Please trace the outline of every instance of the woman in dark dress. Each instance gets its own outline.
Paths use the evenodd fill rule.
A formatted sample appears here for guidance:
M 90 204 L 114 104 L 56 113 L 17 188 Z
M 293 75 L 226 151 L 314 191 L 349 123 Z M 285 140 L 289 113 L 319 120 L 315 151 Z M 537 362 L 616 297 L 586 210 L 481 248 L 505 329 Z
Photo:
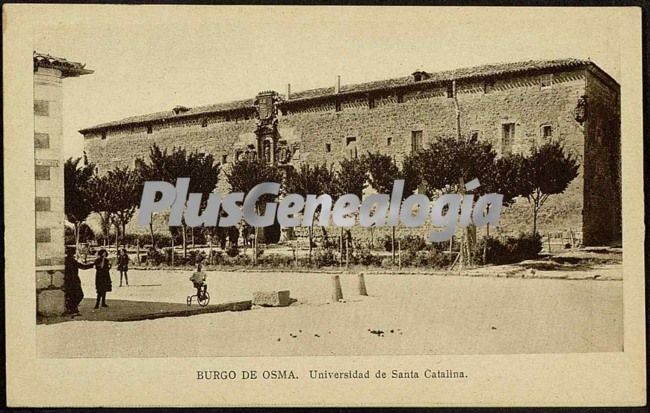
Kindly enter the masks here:
M 66 309 L 65 314 L 79 315 L 78 307 L 84 296 L 78 272 L 79 269 L 91 269 L 94 265 L 93 263 L 85 264 L 78 262 L 75 257 L 75 248 L 67 248 L 66 251 L 64 277 L 65 305 Z
M 118 255 L 117 260 L 118 270 L 120 273 L 120 288 L 122 285 L 122 278 L 124 277 L 127 287 L 128 285 L 128 274 L 127 276 L 129 260 L 126 249 L 123 248 Z
M 111 266 L 108 260 L 108 254 L 105 249 L 101 249 L 98 253 L 98 257 L 95 261 L 94 264 L 96 271 L 95 286 L 96 284 L 97 297 L 95 309 L 99 308 L 100 300 L 102 307 L 108 307 L 106 304 L 106 293 L 112 291 L 112 284 L 109 271 Z

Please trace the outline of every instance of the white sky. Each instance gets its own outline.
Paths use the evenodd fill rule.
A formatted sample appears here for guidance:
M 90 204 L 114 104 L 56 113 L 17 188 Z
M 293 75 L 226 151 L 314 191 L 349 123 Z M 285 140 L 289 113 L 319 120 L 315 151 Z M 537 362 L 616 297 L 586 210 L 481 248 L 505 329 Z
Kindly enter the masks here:
M 80 156 L 84 142 L 77 130 L 95 124 L 140 114 L 170 109 L 177 105 L 193 106 L 254 97 L 259 91 L 272 89 L 285 94 L 287 83 L 291 83 L 292 91 L 333 85 L 338 74 L 344 84 L 404 76 L 419 68 L 430 72 L 497 62 L 571 57 L 591 59 L 617 80 L 620 72 L 617 9 L 536 8 L 480 8 L 388 7 L 321 7 L 99 6 L 45 6 L 49 12 L 35 17 L 39 22 L 34 46 L 36 50 L 87 64 L 95 74 L 64 80 L 64 118 L 65 156 Z

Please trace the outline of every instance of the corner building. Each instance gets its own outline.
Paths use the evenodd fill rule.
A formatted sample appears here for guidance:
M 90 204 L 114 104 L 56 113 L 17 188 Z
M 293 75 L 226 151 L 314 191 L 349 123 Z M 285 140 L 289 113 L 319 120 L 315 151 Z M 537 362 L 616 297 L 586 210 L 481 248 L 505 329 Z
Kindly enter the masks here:
M 175 146 L 212 153 L 225 167 L 243 156 L 258 156 L 280 166 L 296 166 L 302 162 L 336 164 L 340 159 L 377 151 L 393 155 L 399 162 L 408 153 L 419 150 L 440 136 L 456 136 L 455 93 L 459 104 L 462 134 L 476 136 L 491 143 L 498 154 L 529 152 L 531 147 L 549 140 L 559 140 L 580 162 L 579 175 L 563 194 L 550 197 L 538 216 L 539 232 L 570 231 L 586 245 L 617 243 L 621 240 L 620 88 L 615 80 L 591 61 L 572 59 L 562 59 L 487 65 L 435 73 L 417 71 L 406 77 L 342 86 L 339 79 L 335 86 L 292 93 L 289 86 L 284 94 L 271 91 L 262 92 L 254 99 L 190 108 L 176 106 L 172 110 L 128 118 L 82 129 L 88 160 L 97 164 L 100 173 L 116 166 L 133 166 L 137 158 L 147 158 L 151 144 L 156 143 L 165 149 Z M 505 232 L 531 231 L 532 212 L 526 200 L 518 200 L 513 206 L 504 209 L 499 230 Z
M 64 278 L 64 257 L 65 253 L 64 230 L 64 174 L 62 116 L 62 95 L 63 79 L 94 73 L 79 63 L 41 53 L 33 52 L 34 144 L 35 192 L 35 211 L 36 277 L 37 313 L 44 316 L 61 314 L 64 310 L 64 294 L 62 290 Z

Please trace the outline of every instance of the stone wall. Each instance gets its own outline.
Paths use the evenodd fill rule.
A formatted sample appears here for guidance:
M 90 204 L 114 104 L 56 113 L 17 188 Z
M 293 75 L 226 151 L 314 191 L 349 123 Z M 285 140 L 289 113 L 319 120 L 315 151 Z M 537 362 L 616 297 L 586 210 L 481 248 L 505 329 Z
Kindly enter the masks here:
M 579 177 L 574 180 L 564 194 L 550 197 L 538 215 L 538 228 L 541 233 L 572 230 L 578 238 L 583 229 L 583 174 L 585 166 L 585 127 L 588 133 L 592 124 L 581 124 L 575 120 L 574 110 L 580 96 L 593 92 L 601 94 L 595 81 L 587 91 L 587 74 L 585 69 L 573 69 L 538 75 L 508 75 L 488 83 L 482 80 L 458 81 L 457 92 L 461 113 L 461 129 L 464 135 L 475 133 L 482 139 L 491 142 L 498 154 L 503 151 L 504 124 L 514 124 L 515 132 L 511 147 L 512 152 L 527 153 L 533 145 L 541 144 L 546 139 L 560 140 L 580 163 Z M 412 136 L 421 134 L 423 146 L 441 136 L 455 136 L 456 123 L 454 102 L 446 85 L 425 85 L 408 90 L 394 91 L 371 95 L 337 95 L 305 102 L 287 100 L 281 104 L 278 129 L 281 140 L 300 145 L 291 162 L 294 166 L 303 162 L 336 164 L 344 157 L 362 154 L 369 151 L 393 154 L 399 160 L 412 151 Z M 166 148 L 177 146 L 213 153 L 218 161 L 226 161 L 225 167 L 234 160 L 239 149 L 255 142 L 255 119 L 241 119 L 225 121 L 221 113 L 203 116 L 210 120 L 204 128 L 197 119 L 173 121 L 163 126 L 154 126 L 150 134 L 144 126 L 132 129 L 128 127 L 107 132 L 105 140 L 98 134 L 87 134 L 85 142 L 89 159 L 99 165 L 100 172 L 118 165 L 132 165 L 135 157 L 147 157 L 150 145 L 155 142 Z M 514 233 L 532 230 L 532 212 L 527 200 L 519 200 L 503 211 L 500 232 Z M 611 216 L 611 210 L 594 212 L 595 206 L 587 211 L 594 216 Z M 551 127 L 551 136 L 545 138 L 542 127 Z M 227 190 L 224 177 L 218 189 Z M 542 86 L 542 79 L 553 82 L 550 86 Z M 608 111 L 598 109 L 595 116 Z M 598 151 L 597 158 L 607 155 Z M 599 177 L 592 184 L 602 182 Z
M 587 106 L 587 113 L 585 123 L 585 157 L 584 168 L 585 172 L 584 195 L 584 219 L 585 245 L 598 245 L 613 242 L 621 241 L 621 162 L 620 105 L 618 88 L 607 87 L 607 80 L 588 71 L 586 86 Z
M 63 275 L 64 245 L 64 177 L 62 159 L 62 120 L 61 115 L 62 93 L 62 74 L 60 70 L 40 67 L 34 74 L 34 145 L 35 181 L 35 215 L 36 275 L 37 313 L 41 315 L 58 315 L 64 311 Z

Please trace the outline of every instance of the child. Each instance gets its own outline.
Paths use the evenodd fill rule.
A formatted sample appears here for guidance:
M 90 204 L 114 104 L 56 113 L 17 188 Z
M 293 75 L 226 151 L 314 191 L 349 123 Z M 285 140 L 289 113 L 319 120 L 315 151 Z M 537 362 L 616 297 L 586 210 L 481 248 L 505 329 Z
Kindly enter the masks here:
M 130 260 L 127 253 L 126 249 L 121 249 L 117 258 L 118 268 L 120 275 L 120 287 L 122 287 L 122 278 L 124 278 L 128 287 L 128 265 Z
M 202 266 L 200 262 L 198 262 L 196 270 L 188 280 L 192 281 L 194 286 L 197 290 L 197 296 L 200 300 L 203 295 L 207 289 L 207 285 L 205 283 L 207 276 L 202 270 Z

